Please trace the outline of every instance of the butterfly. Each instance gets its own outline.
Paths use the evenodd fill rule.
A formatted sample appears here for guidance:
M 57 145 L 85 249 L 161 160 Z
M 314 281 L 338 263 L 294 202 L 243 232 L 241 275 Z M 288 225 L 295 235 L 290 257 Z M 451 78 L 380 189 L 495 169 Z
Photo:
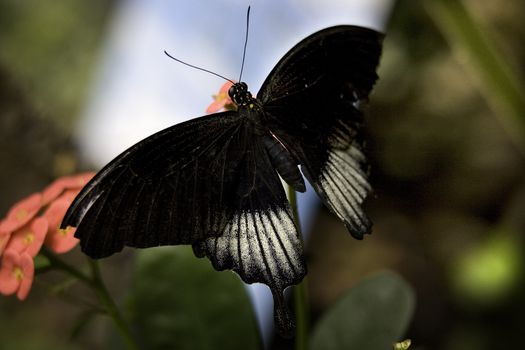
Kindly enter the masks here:
M 280 178 L 296 191 L 305 192 L 305 177 L 326 206 L 342 220 L 353 237 L 360 239 L 371 230 L 371 223 L 361 206 L 371 190 L 366 171 L 367 164 L 362 149 L 362 134 L 363 116 L 359 106 L 368 96 L 378 77 L 376 71 L 380 58 L 383 34 L 363 27 L 342 25 L 323 29 L 302 40 L 279 61 L 262 85 L 257 96 L 253 97 L 244 81 L 236 83 L 227 92 L 238 109 L 204 116 L 175 125 L 152 135 L 129 148 L 104 167 L 79 193 L 65 215 L 61 227 L 77 227 L 75 236 L 79 238 L 82 251 L 93 258 L 103 258 L 120 251 L 126 246 L 139 248 L 183 244 L 192 245 L 195 256 L 208 257 L 216 270 L 232 269 L 247 283 L 263 283 L 269 286 L 274 298 L 274 318 L 280 332 L 288 335 L 293 331 L 294 323 L 283 296 L 284 289 L 301 281 L 306 273 L 302 244 Z

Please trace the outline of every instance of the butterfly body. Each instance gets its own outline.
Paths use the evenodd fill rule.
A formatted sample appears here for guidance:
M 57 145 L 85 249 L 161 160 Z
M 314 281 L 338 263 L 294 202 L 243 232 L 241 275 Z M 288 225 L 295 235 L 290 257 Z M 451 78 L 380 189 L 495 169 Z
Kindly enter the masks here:
M 66 213 L 61 227 L 75 226 L 82 250 L 92 258 L 101 258 L 122 250 L 124 246 L 143 248 L 161 245 L 191 244 L 197 256 L 208 257 L 217 270 L 232 269 L 247 283 L 261 282 L 268 285 L 274 296 L 275 320 L 282 333 L 290 333 L 294 323 L 284 303 L 283 289 L 299 282 L 306 273 L 302 244 L 279 176 L 297 191 L 305 191 L 305 177 L 324 203 L 345 225 L 354 237 L 360 239 L 371 230 L 371 222 L 363 211 L 362 204 L 371 190 L 366 173 L 366 163 L 361 144 L 362 113 L 358 108 L 361 102 L 366 100 L 377 78 L 375 71 L 379 61 L 383 35 L 371 29 L 345 25 L 327 28 L 307 37 L 290 50 L 277 64 L 263 84 L 255 99 L 244 82 L 234 84 L 228 93 L 238 109 L 193 119 L 158 132 L 129 148 L 107 165 L 85 186 Z
M 269 128 L 267 119 L 264 111 L 264 107 L 248 90 L 247 84 L 243 82 L 239 82 L 232 85 L 228 93 L 235 105 L 241 118 L 246 119 L 247 127 L 250 128 L 250 132 L 257 141 L 263 144 L 270 158 L 272 164 L 284 181 L 294 188 L 297 192 L 305 192 L 306 188 L 303 177 L 298 168 L 299 162 L 296 160 L 283 143 Z

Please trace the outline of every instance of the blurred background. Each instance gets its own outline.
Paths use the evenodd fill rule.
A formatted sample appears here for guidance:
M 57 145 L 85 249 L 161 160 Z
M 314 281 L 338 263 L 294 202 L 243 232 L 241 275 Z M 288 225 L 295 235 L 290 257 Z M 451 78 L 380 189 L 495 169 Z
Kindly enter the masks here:
M 366 111 L 367 153 L 374 193 L 366 205 L 374 224 L 373 234 L 361 241 L 353 240 L 339 221 L 317 202 L 312 202 L 305 218 L 310 234 L 307 244 L 308 278 L 306 282 L 313 323 L 350 288 L 374 272 L 393 269 L 411 285 L 416 297 L 415 312 L 405 335 L 412 340 L 414 349 L 467 349 L 521 348 L 525 329 L 524 233 L 525 227 L 525 101 L 522 94 L 525 63 L 525 3 L 515 0 L 503 2 L 459 1 L 405 1 L 332 2 L 291 0 L 275 2 L 252 1 L 250 37 L 243 78 L 255 92 L 278 59 L 301 38 L 325 26 L 346 23 L 364 25 L 386 32 L 379 80 Z M 97 169 L 131 144 L 162 128 L 202 114 L 223 81 L 175 63 L 161 54 L 164 49 L 181 59 L 236 79 L 240 67 L 247 1 L 168 2 L 108 1 L 57 0 L 53 2 L 2 0 L 0 8 L 0 216 L 4 216 L 11 205 L 28 194 L 38 191 L 57 177 L 89 169 Z M 61 275 L 48 274 L 37 277 L 30 296 L 23 304 L 12 297 L 0 297 L 0 349 L 74 349 L 109 348 L 107 341 L 117 344 L 108 321 L 92 322 L 73 297 L 84 297 L 82 288 L 73 285 L 66 294 L 54 287 Z M 133 275 L 150 256 L 135 257 L 132 250 L 105 260 L 103 266 L 111 291 L 137 320 L 142 306 L 129 289 L 140 287 Z M 287 341 L 263 340 L 268 348 L 287 348 Z M 66 258 L 81 265 L 84 260 L 78 249 Z M 180 254 L 181 264 L 192 264 L 193 257 Z M 191 280 L 190 286 L 204 288 L 201 280 Z M 197 310 L 178 305 L 191 314 Z

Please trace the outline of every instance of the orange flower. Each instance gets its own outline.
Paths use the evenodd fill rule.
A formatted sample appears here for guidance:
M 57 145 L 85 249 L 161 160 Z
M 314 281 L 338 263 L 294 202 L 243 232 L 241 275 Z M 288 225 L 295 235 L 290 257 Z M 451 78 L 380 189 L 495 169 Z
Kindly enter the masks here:
M 8 213 L 6 218 L 1 222 L 0 227 L 0 236 L 8 234 L 20 228 L 26 224 L 37 214 L 43 204 L 41 204 L 42 194 L 36 193 L 25 198 L 17 203 L 12 207 Z
M 10 250 L 15 251 L 19 254 L 26 253 L 33 257 L 37 255 L 44 241 L 44 239 L 48 231 L 48 221 L 42 217 L 38 217 L 32 221 L 16 231 L 12 234 L 8 244 L 6 250 Z
M 9 233 L 7 234 L 0 235 L 0 257 L 1 257 L 8 242 L 11 236 Z
M 57 253 L 65 253 L 71 250 L 79 243 L 78 239 L 74 237 L 75 228 L 69 226 L 65 229 L 60 229 L 61 222 L 72 201 L 67 198 L 63 198 L 61 197 L 51 204 L 44 214 L 44 216 L 47 220 L 49 224 L 48 228 L 48 232 L 45 239 L 45 245 Z
M 7 250 L 4 255 L 2 261 L 2 265 L 0 269 L 0 294 L 9 295 L 16 293 L 19 300 L 24 300 L 27 296 L 31 287 L 34 275 L 34 266 L 32 257 L 26 253 L 19 254 L 12 250 Z
M 231 110 L 236 108 L 228 94 L 228 91 L 233 84 L 228 80 L 220 89 L 218 94 L 213 96 L 214 100 L 208 107 L 206 110 L 207 114 L 215 113 L 224 109 Z
M 7 295 L 17 293 L 19 300 L 24 300 L 27 296 L 31 287 L 34 273 L 33 257 L 37 255 L 44 243 L 57 253 L 65 253 L 75 247 L 79 241 L 73 236 L 75 229 L 71 227 L 61 230 L 59 226 L 69 206 L 81 189 L 96 173 L 90 172 L 61 178 L 56 180 L 41 193 L 31 195 L 20 201 L 11 208 L 5 219 L 0 221 L 0 258 L 3 254 L 0 266 L 0 293 Z
M 76 190 L 67 190 L 60 195 L 56 200 L 57 201 L 63 200 L 67 201 L 71 204 L 80 191 L 79 189 L 74 189 Z
M 44 189 L 42 193 L 42 205 L 44 206 L 48 204 L 52 201 L 57 198 L 67 190 L 76 190 L 75 196 L 81 188 L 87 184 L 87 182 L 96 174 L 93 172 L 87 172 L 76 175 L 64 177 L 60 178 L 56 180 Z
M 57 229 L 68 207 L 82 188 L 96 174 L 92 172 L 87 172 L 76 175 L 63 177 L 56 180 L 44 189 L 42 193 L 36 193 L 24 199 L 13 206 L 4 220 L 0 222 L 0 257 L 4 250 L 13 250 L 21 254 L 25 252 L 34 257 L 38 252 L 43 242 L 56 252 L 61 254 L 70 250 L 79 242 L 73 237 L 74 229 L 70 228 L 63 230 Z M 46 208 L 44 215 L 35 219 L 37 213 Z

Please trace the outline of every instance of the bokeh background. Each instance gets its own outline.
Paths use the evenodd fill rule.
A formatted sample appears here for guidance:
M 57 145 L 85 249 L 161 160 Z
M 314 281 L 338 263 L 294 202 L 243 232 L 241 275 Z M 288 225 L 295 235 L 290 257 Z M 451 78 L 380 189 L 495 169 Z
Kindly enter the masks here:
M 370 25 L 387 32 L 378 83 L 366 111 L 367 153 L 374 193 L 366 205 L 374 224 L 373 234 L 359 243 L 349 236 L 340 222 L 318 203 L 307 217 L 310 235 L 307 245 L 308 276 L 307 287 L 313 323 L 350 288 L 377 271 L 394 270 L 408 282 L 417 297 L 415 311 L 405 336 L 412 339 L 414 349 L 469 349 L 522 348 L 525 328 L 524 234 L 525 226 L 525 103 L 522 92 L 525 62 L 525 4 L 518 0 L 499 2 L 429 0 L 424 2 L 402 1 L 374 1 L 376 17 L 356 19 L 341 17 L 341 3 L 285 1 L 266 4 L 253 3 L 245 79 L 255 91 L 279 57 L 300 38 L 335 21 Z M 42 188 L 57 177 L 87 169 L 96 169 L 125 147 L 152 132 L 186 118 L 201 115 L 222 82 L 166 59 L 161 53 L 165 48 L 182 59 L 236 78 L 240 61 L 246 3 L 242 1 L 171 2 L 160 25 L 145 11 L 143 18 L 124 13 L 139 2 L 93 0 L 89 2 L 59 0 L 52 2 L 3 0 L 0 4 L 0 210 L 2 217 L 15 201 Z M 30 296 L 23 304 L 12 298 L 0 297 L 0 349 L 86 349 L 119 346 L 108 320 L 85 312 L 85 302 L 92 296 L 57 273 L 37 277 Z M 193 270 L 186 265 L 177 278 L 187 287 L 170 284 L 170 274 L 154 273 L 168 265 L 172 268 L 195 261 L 187 252 L 146 265 L 152 255 L 168 254 L 160 249 L 139 257 L 129 250 L 102 263 L 111 291 L 135 317 L 152 309 L 137 300 L 147 298 L 151 284 L 163 285 L 184 300 L 195 289 L 206 289 L 206 281 L 213 279 L 206 261 L 199 261 Z M 151 36 L 151 48 L 119 60 L 119 55 L 130 53 L 115 43 L 115 36 L 131 18 L 134 22 L 128 34 L 131 45 L 138 35 Z M 223 284 L 223 292 L 193 302 L 214 305 L 234 294 L 249 306 L 244 290 L 232 274 Z M 172 313 L 181 315 L 182 334 L 191 334 L 196 308 L 189 301 L 173 306 Z M 99 77 L 139 70 L 139 77 L 116 83 Z M 137 97 L 115 94 L 121 83 L 144 98 L 137 108 Z M 290 342 L 272 338 L 264 341 L 268 348 L 289 348 Z M 79 250 L 67 256 L 71 262 L 85 263 Z M 156 277 L 151 280 L 135 280 L 137 265 L 143 275 Z M 143 111 L 143 118 L 128 115 L 125 108 Z M 141 326 L 146 328 L 164 327 L 160 319 Z M 155 56 L 150 71 L 143 57 Z M 245 316 L 254 328 L 255 323 L 249 309 Z M 108 64 L 107 50 L 114 53 Z

